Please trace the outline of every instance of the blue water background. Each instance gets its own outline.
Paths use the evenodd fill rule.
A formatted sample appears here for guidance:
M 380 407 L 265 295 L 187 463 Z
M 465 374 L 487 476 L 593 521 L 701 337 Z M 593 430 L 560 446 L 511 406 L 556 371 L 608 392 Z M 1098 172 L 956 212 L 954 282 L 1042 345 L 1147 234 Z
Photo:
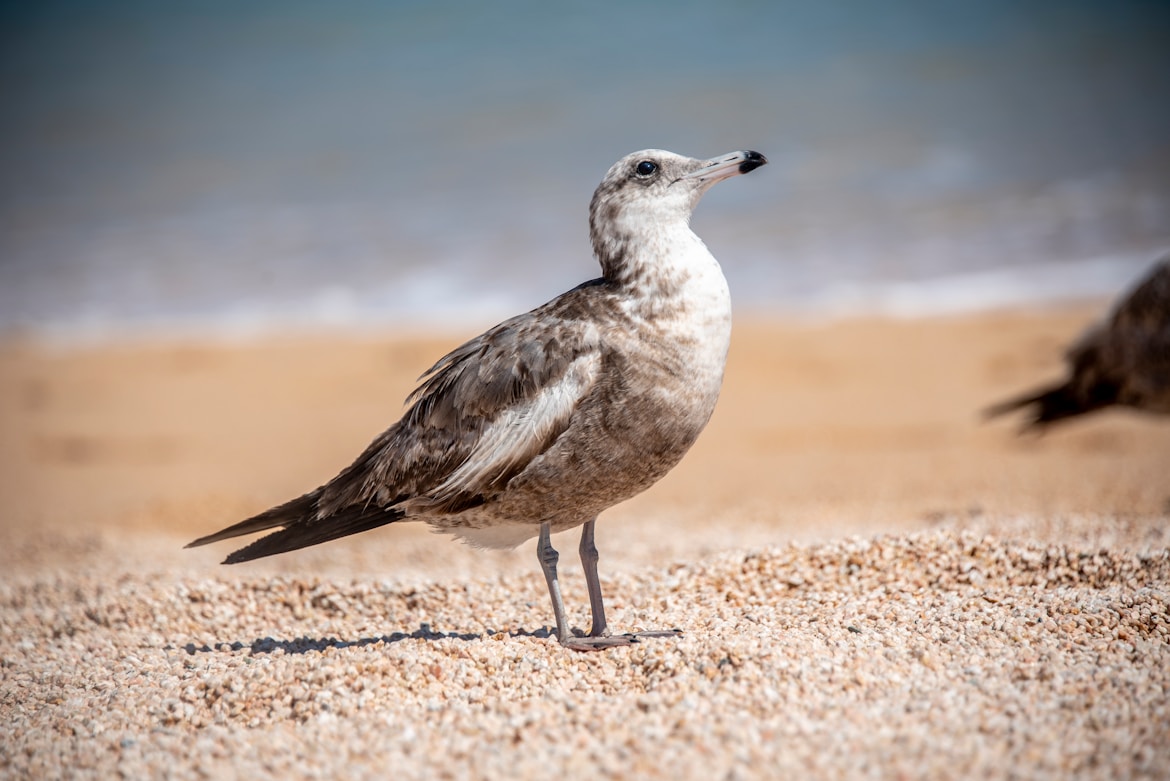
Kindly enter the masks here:
M 769 314 L 930 313 L 1113 294 L 1170 245 L 1170 2 L 1074 0 L 674 2 L 218 2 L 45 1 L 0 6 L 0 329 L 88 336 L 182 331 L 232 333 L 330 326 L 481 325 L 534 306 L 598 272 L 588 248 L 586 209 L 591 190 L 611 163 L 626 152 L 656 146 L 699 157 L 747 147 L 767 153 L 772 165 L 710 191 L 692 222 L 723 264 L 739 311 Z

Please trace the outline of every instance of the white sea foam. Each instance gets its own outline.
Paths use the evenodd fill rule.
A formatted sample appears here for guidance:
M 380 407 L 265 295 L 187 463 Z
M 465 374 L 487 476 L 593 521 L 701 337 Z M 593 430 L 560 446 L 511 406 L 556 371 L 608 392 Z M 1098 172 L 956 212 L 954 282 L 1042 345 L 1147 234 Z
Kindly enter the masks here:
M 847 283 L 827 286 L 793 305 L 793 311 L 806 315 L 836 317 L 872 314 L 903 318 L 914 318 L 1006 308 L 1022 308 L 1072 301 L 1111 298 L 1137 281 L 1153 259 L 1149 252 L 1138 255 L 1097 257 L 1076 261 L 1024 265 L 945 275 L 910 281 L 890 281 L 861 285 Z

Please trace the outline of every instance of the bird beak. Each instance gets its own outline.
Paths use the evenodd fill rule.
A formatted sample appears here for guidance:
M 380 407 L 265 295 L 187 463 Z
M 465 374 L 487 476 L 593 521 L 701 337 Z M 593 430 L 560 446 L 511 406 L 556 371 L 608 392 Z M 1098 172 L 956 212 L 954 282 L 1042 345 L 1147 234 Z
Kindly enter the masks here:
M 687 180 L 696 179 L 708 185 L 736 175 L 745 174 L 767 163 L 766 158 L 760 153 L 753 151 L 737 151 L 715 157 L 704 162 L 700 168 L 695 171 L 680 177 Z

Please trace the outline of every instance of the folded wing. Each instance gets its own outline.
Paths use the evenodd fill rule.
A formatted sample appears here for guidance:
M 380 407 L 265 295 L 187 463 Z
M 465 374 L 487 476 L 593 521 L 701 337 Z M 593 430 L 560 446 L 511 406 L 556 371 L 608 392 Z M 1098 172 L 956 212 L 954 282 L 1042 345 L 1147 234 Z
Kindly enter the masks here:
M 410 405 L 403 418 L 373 441 L 353 463 L 328 483 L 310 493 L 191 543 L 195 546 L 271 528 L 283 527 L 230 556 L 228 562 L 241 561 L 304 547 L 380 526 L 408 516 L 455 513 L 483 504 L 540 455 L 569 427 L 575 410 L 597 381 L 602 361 L 598 330 L 579 321 L 548 321 L 530 313 L 505 322 L 447 354 L 421 377 L 419 386 L 406 401 Z

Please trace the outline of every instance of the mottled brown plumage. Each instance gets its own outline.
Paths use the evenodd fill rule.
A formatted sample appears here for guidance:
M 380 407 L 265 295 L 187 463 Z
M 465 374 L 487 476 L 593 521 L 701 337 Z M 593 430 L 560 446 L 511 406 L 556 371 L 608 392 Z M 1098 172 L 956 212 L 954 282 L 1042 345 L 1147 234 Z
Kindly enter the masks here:
M 401 520 L 419 520 L 481 546 L 510 547 L 536 536 L 562 643 L 582 649 L 630 642 L 608 636 L 596 567 L 593 526 L 599 512 L 644 490 L 678 463 L 708 421 L 719 393 L 730 332 L 730 298 L 719 265 L 687 225 L 691 211 L 710 184 L 765 164 L 758 152 L 738 152 L 703 162 L 654 149 L 624 157 L 609 170 L 590 206 L 591 240 L 604 274 L 529 312 L 504 322 L 450 352 L 424 374 L 401 420 L 384 432 L 345 470 L 317 490 L 191 543 L 197 545 L 280 527 L 276 531 L 227 556 L 229 564 L 301 548 Z M 590 638 L 571 638 L 565 621 L 549 534 L 583 525 L 581 552 L 594 615 Z
M 990 407 L 985 414 L 994 416 L 1025 408 L 1029 416 L 1024 425 L 1025 429 L 1040 429 L 1054 422 L 1116 405 L 1129 407 L 1155 413 L 1170 414 L 1170 255 L 1157 262 L 1141 282 L 1121 300 L 1105 320 L 1089 329 L 1065 354 L 1071 372 L 1064 382 L 1038 389 Z

